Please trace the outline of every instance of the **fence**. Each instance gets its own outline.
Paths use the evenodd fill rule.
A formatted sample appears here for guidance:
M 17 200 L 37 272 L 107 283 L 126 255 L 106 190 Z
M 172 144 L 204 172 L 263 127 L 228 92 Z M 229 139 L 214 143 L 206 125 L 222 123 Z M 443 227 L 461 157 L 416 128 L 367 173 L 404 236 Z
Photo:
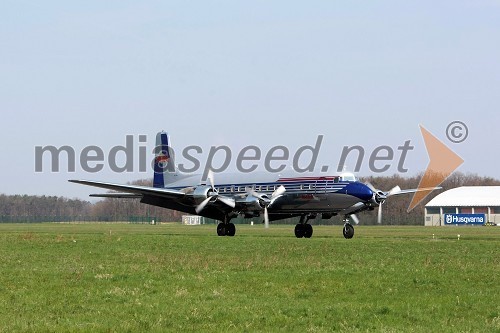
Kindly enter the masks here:
M 40 216 L 20 216 L 0 215 L 0 223 L 34 223 L 55 222 L 64 223 L 62 222 L 83 223 L 104 222 L 109 223 L 126 222 L 130 223 L 145 224 L 149 224 L 153 221 L 158 222 L 157 217 L 147 216 L 130 216 L 123 218 L 119 218 L 115 219 L 109 216 Z
M 424 225 L 424 215 L 413 216 L 415 215 L 392 216 L 383 216 L 382 224 L 387 225 Z M 322 219 L 319 214 L 318 217 L 308 221 L 314 225 L 343 225 L 343 215 L 335 216 L 330 219 Z M 365 214 L 361 213 L 357 215 L 362 225 L 377 225 L 377 216 L 372 214 Z M 259 217 L 246 219 L 242 217 L 232 218 L 231 222 L 235 224 L 249 224 L 253 221 L 256 224 L 263 223 L 263 217 Z M 293 218 L 287 218 L 282 220 L 272 221 L 271 224 L 275 224 L 293 225 L 299 223 L 300 217 L 295 217 Z M 218 224 L 220 221 L 204 217 L 203 224 Z
M 100 222 L 111 223 L 124 222 L 142 224 L 150 224 L 153 220 L 157 223 L 164 222 L 175 222 L 173 221 L 159 221 L 157 217 L 153 216 L 131 216 L 125 217 L 97 216 L 18 216 L 0 215 L 0 223 L 34 223 L 53 222 L 92 223 Z M 424 225 L 424 216 L 415 216 L 411 215 L 401 216 L 389 216 L 383 216 L 383 225 Z M 309 222 L 315 225 L 336 225 L 343 224 L 343 216 L 336 216 L 329 219 L 323 219 L 319 216 Z M 373 225 L 377 223 L 375 214 L 366 214 L 360 213 L 358 217 L 363 225 Z M 263 217 L 252 218 L 246 219 L 242 217 L 238 217 L 231 220 L 232 223 L 239 224 L 249 224 L 253 221 L 256 224 L 263 223 Z M 299 218 L 295 217 L 271 222 L 273 224 L 284 224 L 293 225 L 299 223 Z M 220 221 L 208 218 L 203 218 L 202 224 L 218 224 Z

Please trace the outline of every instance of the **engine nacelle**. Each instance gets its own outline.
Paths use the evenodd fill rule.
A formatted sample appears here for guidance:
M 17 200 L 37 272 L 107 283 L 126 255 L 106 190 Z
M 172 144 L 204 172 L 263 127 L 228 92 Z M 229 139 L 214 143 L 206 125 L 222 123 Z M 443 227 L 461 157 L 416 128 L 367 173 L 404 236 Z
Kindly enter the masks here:
M 242 201 L 238 201 L 238 203 L 243 205 L 244 207 L 244 211 L 260 211 L 265 208 L 265 203 L 263 200 L 251 195 L 247 195 Z
M 213 187 L 210 186 L 197 186 L 192 193 L 192 196 L 195 202 L 198 204 L 210 196 L 212 196 L 217 193 L 211 188 Z

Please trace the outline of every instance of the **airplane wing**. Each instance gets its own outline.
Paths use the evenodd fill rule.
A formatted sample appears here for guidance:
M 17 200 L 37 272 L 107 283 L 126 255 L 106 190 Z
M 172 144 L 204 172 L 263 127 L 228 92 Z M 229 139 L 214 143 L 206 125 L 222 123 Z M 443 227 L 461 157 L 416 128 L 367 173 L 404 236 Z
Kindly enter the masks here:
M 109 190 L 117 191 L 120 193 L 114 193 L 94 194 L 93 197 L 124 198 L 138 198 L 143 203 L 184 212 L 190 214 L 195 214 L 215 219 L 222 220 L 226 217 L 228 211 L 233 210 L 235 206 L 234 199 L 225 197 L 216 193 L 212 193 L 208 194 L 210 186 L 203 185 L 206 191 L 197 199 L 193 194 L 193 188 L 188 188 L 181 190 L 133 185 L 125 185 L 112 183 L 83 180 L 69 180 L 69 182 L 97 187 Z
M 69 182 L 91 186 L 117 191 L 123 192 L 125 193 L 113 193 L 97 195 L 92 195 L 95 196 L 107 197 L 124 198 L 141 198 L 144 196 L 151 196 L 167 198 L 174 199 L 180 199 L 185 197 L 185 193 L 181 191 L 163 188 L 157 188 L 144 186 L 132 185 L 126 185 L 102 182 L 82 180 L 69 180 Z

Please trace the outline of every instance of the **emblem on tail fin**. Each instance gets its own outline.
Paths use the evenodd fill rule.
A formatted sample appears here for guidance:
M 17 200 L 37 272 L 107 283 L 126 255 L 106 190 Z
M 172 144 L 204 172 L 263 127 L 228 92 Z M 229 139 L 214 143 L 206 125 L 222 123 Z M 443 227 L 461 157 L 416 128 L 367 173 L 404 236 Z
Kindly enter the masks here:
M 165 167 L 169 160 L 169 157 L 162 152 L 159 152 L 161 153 L 157 156 L 156 157 L 156 163 L 163 167 Z

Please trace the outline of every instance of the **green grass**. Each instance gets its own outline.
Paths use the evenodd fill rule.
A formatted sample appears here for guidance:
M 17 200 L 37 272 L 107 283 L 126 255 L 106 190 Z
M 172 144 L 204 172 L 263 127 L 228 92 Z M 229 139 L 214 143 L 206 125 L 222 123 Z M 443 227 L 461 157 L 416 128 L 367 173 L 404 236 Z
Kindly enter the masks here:
M 259 226 L 239 226 L 236 237 L 215 237 L 215 226 L 141 225 L 8 224 L 0 226 L 0 332 L 89 331 L 95 332 L 164 331 L 233 332 L 237 331 L 352 332 L 378 331 L 383 332 L 500 332 L 500 227 L 357 227 L 355 239 L 343 240 L 340 226 L 316 227 L 312 239 L 295 239 L 292 226 L 272 226 L 268 231 Z

